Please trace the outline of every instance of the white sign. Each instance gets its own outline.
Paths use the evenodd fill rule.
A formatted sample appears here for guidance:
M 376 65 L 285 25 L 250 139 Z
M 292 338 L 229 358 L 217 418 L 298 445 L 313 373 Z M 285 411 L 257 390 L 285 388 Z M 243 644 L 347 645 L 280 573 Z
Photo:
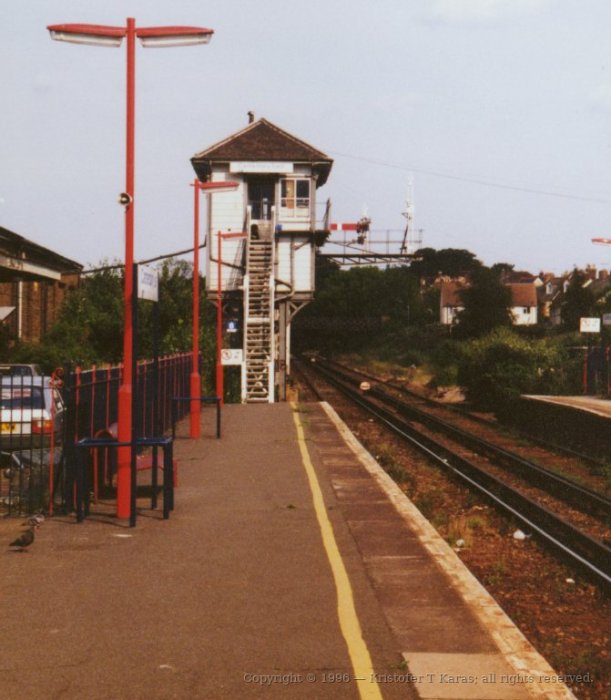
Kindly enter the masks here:
M 142 265 L 138 265 L 138 288 L 137 292 L 138 298 L 155 302 L 158 302 L 158 289 L 159 283 L 157 270 L 153 268 Z
M 596 318 L 582 317 L 580 320 L 580 332 L 585 333 L 599 333 L 601 329 L 601 323 L 600 318 Z
M 282 173 L 282 174 L 294 172 L 294 165 L 290 162 L 258 162 L 247 161 L 243 162 L 230 162 L 230 173 L 268 173 L 273 174 Z
M 228 349 L 226 348 L 221 350 L 221 365 L 241 365 L 243 361 L 243 349 Z

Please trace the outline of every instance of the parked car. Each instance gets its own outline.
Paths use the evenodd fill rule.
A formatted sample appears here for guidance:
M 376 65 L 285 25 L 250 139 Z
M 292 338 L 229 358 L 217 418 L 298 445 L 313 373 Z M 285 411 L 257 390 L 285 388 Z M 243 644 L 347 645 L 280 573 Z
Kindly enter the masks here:
M 0 376 L 13 376 L 17 377 L 22 376 L 24 377 L 37 376 L 41 375 L 40 367 L 35 364 L 22 364 L 2 363 L 0 366 Z
M 57 445 L 61 444 L 65 411 L 64 402 L 57 388 L 52 385 L 50 378 L 39 376 L 2 376 L 0 380 L 0 451 L 7 452 L 36 448 L 49 447 L 52 442 Z

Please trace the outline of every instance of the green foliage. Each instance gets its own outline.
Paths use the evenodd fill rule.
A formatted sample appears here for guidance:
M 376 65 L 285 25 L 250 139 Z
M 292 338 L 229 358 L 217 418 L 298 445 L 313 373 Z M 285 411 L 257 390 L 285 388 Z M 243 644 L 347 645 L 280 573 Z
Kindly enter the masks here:
M 520 395 L 526 393 L 558 393 L 562 391 L 565 381 L 564 369 L 566 362 L 566 354 L 560 344 L 544 340 L 528 340 L 508 329 L 498 329 L 487 336 L 464 343 L 458 365 L 458 381 L 466 393 L 467 398 L 480 409 L 496 412 L 499 416 L 508 415 L 513 410 Z
M 123 354 L 123 273 L 121 264 L 103 264 L 98 271 L 82 277 L 79 287 L 70 293 L 63 305 L 58 319 L 41 344 L 22 344 L 13 350 L 11 359 L 15 361 L 36 362 L 48 371 L 67 362 L 85 364 L 120 361 Z M 158 345 L 160 354 L 191 351 L 192 345 L 192 267 L 187 261 L 170 259 L 159 264 L 159 326 Z M 200 348 L 204 359 L 202 374 L 204 383 L 210 385 L 212 380 L 215 354 L 215 307 L 205 299 L 203 279 L 200 283 Z M 146 301 L 138 301 L 138 357 L 152 357 L 155 320 L 154 303 Z
M 414 274 L 420 277 L 433 278 L 440 274 L 452 277 L 464 276 L 472 273 L 481 267 L 481 263 L 474 254 L 467 250 L 450 248 L 437 250 L 430 248 L 424 248 L 416 251 L 417 260 L 412 263 L 411 268 Z
M 407 267 L 398 267 L 382 270 L 375 267 L 358 267 L 345 271 L 325 267 L 322 280 L 317 280 L 317 290 L 315 301 L 296 317 L 293 329 L 293 341 L 296 349 L 316 348 L 327 352 L 348 351 L 368 346 L 380 339 L 382 331 L 386 334 L 391 333 L 396 329 L 410 324 L 422 322 L 426 315 L 424 302 L 419 292 L 418 280 Z
M 584 272 L 574 270 L 568 287 L 564 297 L 561 312 L 563 326 L 568 330 L 579 330 L 580 317 L 588 317 L 592 315 L 595 300 L 591 290 L 583 285 L 587 278 Z
M 500 282 L 498 272 L 489 268 L 481 267 L 472 274 L 470 286 L 464 289 L 461 293 L 464 309 L 457 315 L 458 321 L 457 336 L 465 338 L 478 337 L 500 326 L 509 326 L 512 322 L 510 310 L 511 304 L 511 290 Z
M 24 344 L 14 350 L 15 360 L 38 362 L 46 371 L 70 361 L 88 364 L 95 362 L 118 360 L 121 356 L 123 331 L 122 271 L 111 265 L 107 265 L 99 272 L 83 277 L 79 287 L 70 293 L 64 302 L 58 319 L 40 344 Z

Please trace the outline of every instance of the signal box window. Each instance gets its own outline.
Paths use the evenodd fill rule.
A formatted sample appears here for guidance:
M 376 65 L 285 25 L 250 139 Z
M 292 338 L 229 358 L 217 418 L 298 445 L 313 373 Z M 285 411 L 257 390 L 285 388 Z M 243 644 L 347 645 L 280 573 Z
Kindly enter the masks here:
M 282 218 L 291 218 L 308 219 L 310 212 L 310 179 L 299 179 L 289 178 L 281 180 L 281 214 Z

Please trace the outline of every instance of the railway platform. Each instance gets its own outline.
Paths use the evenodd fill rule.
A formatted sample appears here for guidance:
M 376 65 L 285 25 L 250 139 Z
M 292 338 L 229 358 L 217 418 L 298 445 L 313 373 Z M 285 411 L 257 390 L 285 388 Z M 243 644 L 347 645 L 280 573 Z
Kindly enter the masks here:
M 215 440 L 213 422 L 204 411 L 204 435 L 198 441 L 179 436 L 174 446 L 179 468 L 175 510 L 165 522 L 157 511 L 140 510 L 136 529 L 109 517 L 102 504 L 93 504 L 91 517 L 78 525 L 72 516 L 48 518 L 36 533 L 36 541 L 26 553 L 4 552 L 0 588 L 3 604 L 0 673 L 0 697 L 12 700 L 34 697 L 133 700 L 269 698 L 524 700 L 528 698 L 573 698 L 571 693 L 398 488 L 357 441 L 327 404 L 294 404 L 226 405 L 223 415 L 223 438 Z M 8 538 L 11 524 L 4 521 L 0 530 Z
M 611 438 L 609 432 L 611 417 L 611 400 L 598 398 L 593 396 L 566 396 L 524 395 L 521 399 L 520 411 L 515 420 L 517 427 L 536 436 L 544 436 L 559 445 L 578 450 L 584 454 L 606 459 L 611 449 Z
M 591 396 L 566 396 L 524 395 L 524 400 L 537 401 L 562 406 L 568 409 L 590 413 L 607 419 L 611 419 L 611 400 L 607 399 L 603 399 Z

